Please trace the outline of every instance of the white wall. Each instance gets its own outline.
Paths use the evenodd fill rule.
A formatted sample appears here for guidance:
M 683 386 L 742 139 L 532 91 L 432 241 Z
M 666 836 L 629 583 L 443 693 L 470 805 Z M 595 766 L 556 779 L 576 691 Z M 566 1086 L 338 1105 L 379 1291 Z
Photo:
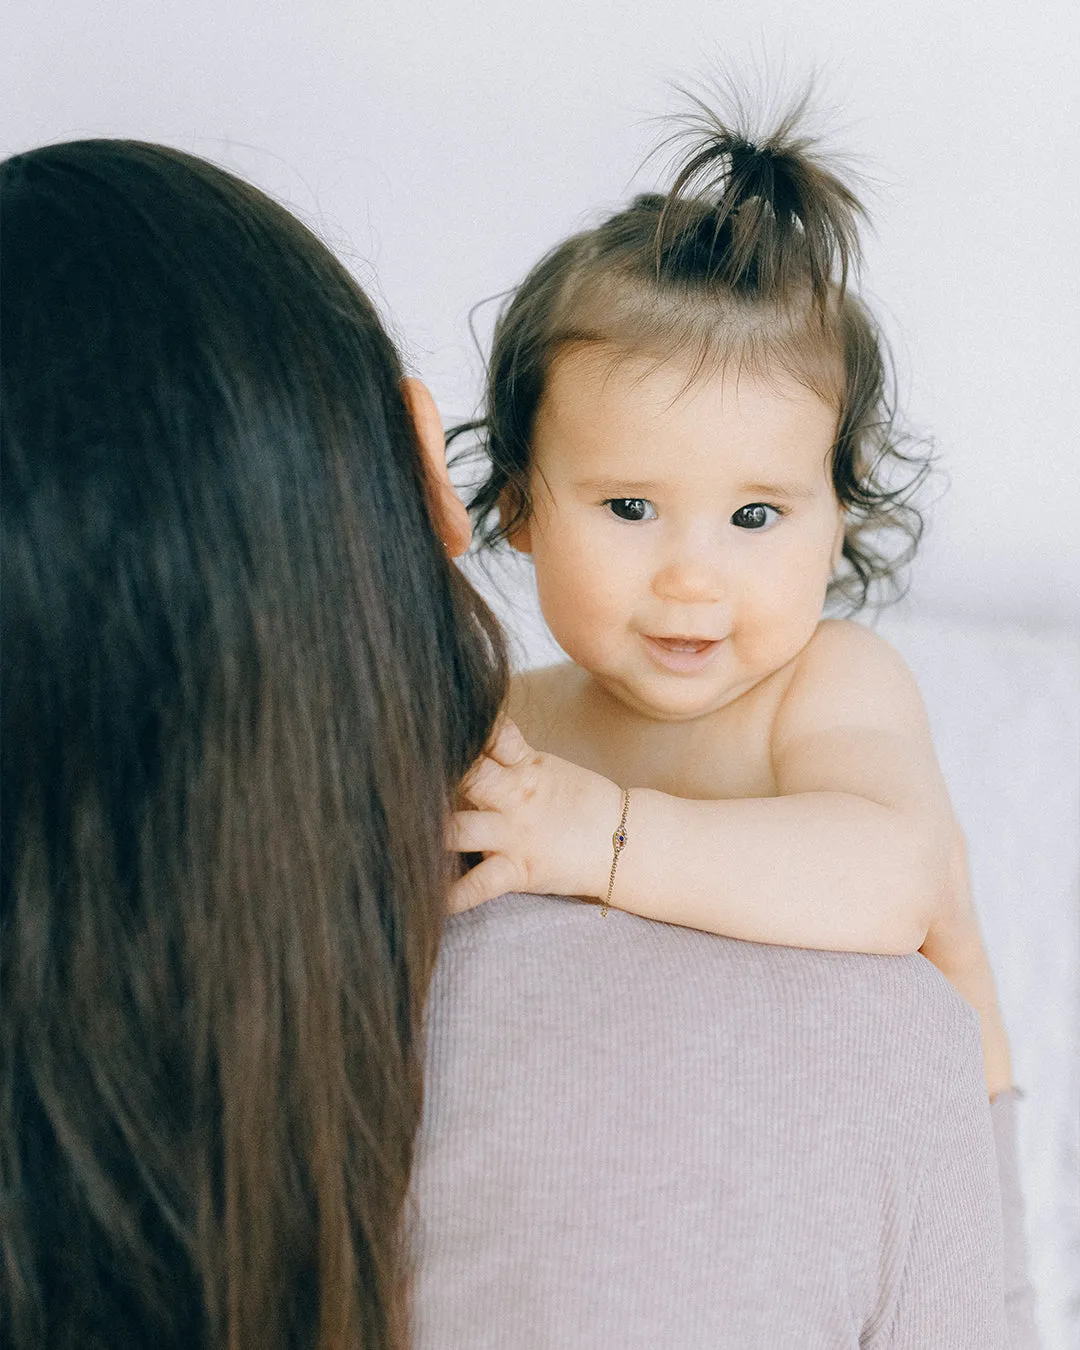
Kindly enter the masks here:
M 271 0 L 118 0 L 9 0 L 0 51 L 0 151 L 86 135 L 130 136 L 173 143 L 230 165 L 283 198 L 321 230 L 390 312 L 413 366 L 431 383 L 449 415 L 471 411 L 479 372 L 466 327 L 470 305 L 507 287 L 557 238 L 625 198 L 637 166 L 658 135 L 651 118 L 673 105 L 666 81 L 703 74 L 715 60 L 799 74 L 821 65 L 843 143 L 861 157 L 876 182 L 877 236 L 870 242 L 868 284 L 891 319 L 916 425 L 934 433 L 952 482 L 935 515 L 913 594 L 919 605 L 948 613 L 1080 621 L 1080 427 L 1075 394 L 1080 335 L 1080 175 L 1080 7 L 1072 0 L 985 0 L 824 0 L 800 6 L 780 0 L 686 0 L 617 5 L 609 0 L 553 0 L 526 6 L 495 0 L 454 0 L 404 7 L 387 0 L 275 3 Z

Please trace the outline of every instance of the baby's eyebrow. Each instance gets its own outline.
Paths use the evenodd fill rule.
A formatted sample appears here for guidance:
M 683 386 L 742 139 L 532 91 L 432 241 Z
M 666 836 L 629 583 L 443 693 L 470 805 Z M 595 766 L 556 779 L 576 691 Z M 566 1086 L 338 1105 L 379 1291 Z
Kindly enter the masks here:
M 758 483 L 741 484 L 737 495 L 749 497 L 779 497 L 791 500 L 811 500 L 816 494 L 814 489 L 802 483 Z
M 612 496 L 627 497 L 645 497 L 661 489 L 662 485 L 654 481 L 633 481 L 609 476 L 578 479 L 573 480 L 576 489 L 605 493 Z
M 629 480 L 606 476 L 574 479 L 574 487 L 579 490 L 594 492 L 611 496 L 645 498 L 663 489 L 663 485 L 655 480 Z M 802 483 L 794 482 L 785 483 L 749 482 L 739 485 L 734 495 L 744 499 L 767 498 L 780 498 L 793 501 L 804 501 L 813 499 L 816 494 L 813 488 Z

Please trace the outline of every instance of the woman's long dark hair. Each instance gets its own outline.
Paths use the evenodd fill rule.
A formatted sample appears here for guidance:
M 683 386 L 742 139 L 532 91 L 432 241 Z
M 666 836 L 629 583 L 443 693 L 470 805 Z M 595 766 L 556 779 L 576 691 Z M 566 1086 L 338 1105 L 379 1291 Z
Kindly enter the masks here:
M 9 158 L 2 173 L 3 771 L 0 1065 L 0 1242 L 5 1346 L 78 1349 L 395 1350 L 407 1343 L 401 1223 L 421 1094 L 421 1013 L 441 931 L 448 866 L 442 827 L 455 784 L 485 743 L 505 690 L 505 656 L 494 621 L 445 556 L 429 517 L 421 456 L 402 396 L 400 362 L 364 293 L 309 231 L 259 192 L 208 164 L 175 151 L 133 142 L 83 141 Z

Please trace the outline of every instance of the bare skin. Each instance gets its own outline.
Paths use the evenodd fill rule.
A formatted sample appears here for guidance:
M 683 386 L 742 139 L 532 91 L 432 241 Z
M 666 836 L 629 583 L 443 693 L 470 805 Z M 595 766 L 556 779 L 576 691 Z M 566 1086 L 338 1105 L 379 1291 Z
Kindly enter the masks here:
M 454 816 L 450 847 L 486 855 L 455 887 L 451 906 L 462 910 L 510 889 L 606 898 L 623 787 L 632 789 L 626 849 L 620 855 L 611 904 L 639 915 L 752 941 L 877 953 L 925 952 L 981 1016 L 988 1090 L 994 1095 L 1012 1084 L 1008 1047 L 968 885 L 963 843 L 935 757 L 921 698 L 902 661 L 887 643 L 856 623 L 820 620 L 825 591 L 843 542 L 843 518 L 826 469 L 837 416 L 829 405 L 792 381 L 714 376 L 692 384 L 674 364 L 600 361 L 591 349 L 556 361 L 534 430 L 534 514 L 513 542 L 533 555 L 544 616 L 572 662 L 521 675 L 515 684 L 508 722 L 465 786 L 472 809 Z

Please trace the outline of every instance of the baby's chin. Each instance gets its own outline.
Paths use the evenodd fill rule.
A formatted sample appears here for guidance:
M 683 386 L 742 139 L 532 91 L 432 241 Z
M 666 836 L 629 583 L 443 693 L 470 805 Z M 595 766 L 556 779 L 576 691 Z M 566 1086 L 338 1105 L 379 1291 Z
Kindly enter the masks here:
M 669 683 L 661 677 L 655 681 L 622 678 L 590 671 L 593 680 L 616 702 L 626 710 L 648 721 L 675 724 L 684 724 L 708 718 L 733 702 L 748 689 L 739 687 L 732 690 L 679 689 L 665 686 Z

